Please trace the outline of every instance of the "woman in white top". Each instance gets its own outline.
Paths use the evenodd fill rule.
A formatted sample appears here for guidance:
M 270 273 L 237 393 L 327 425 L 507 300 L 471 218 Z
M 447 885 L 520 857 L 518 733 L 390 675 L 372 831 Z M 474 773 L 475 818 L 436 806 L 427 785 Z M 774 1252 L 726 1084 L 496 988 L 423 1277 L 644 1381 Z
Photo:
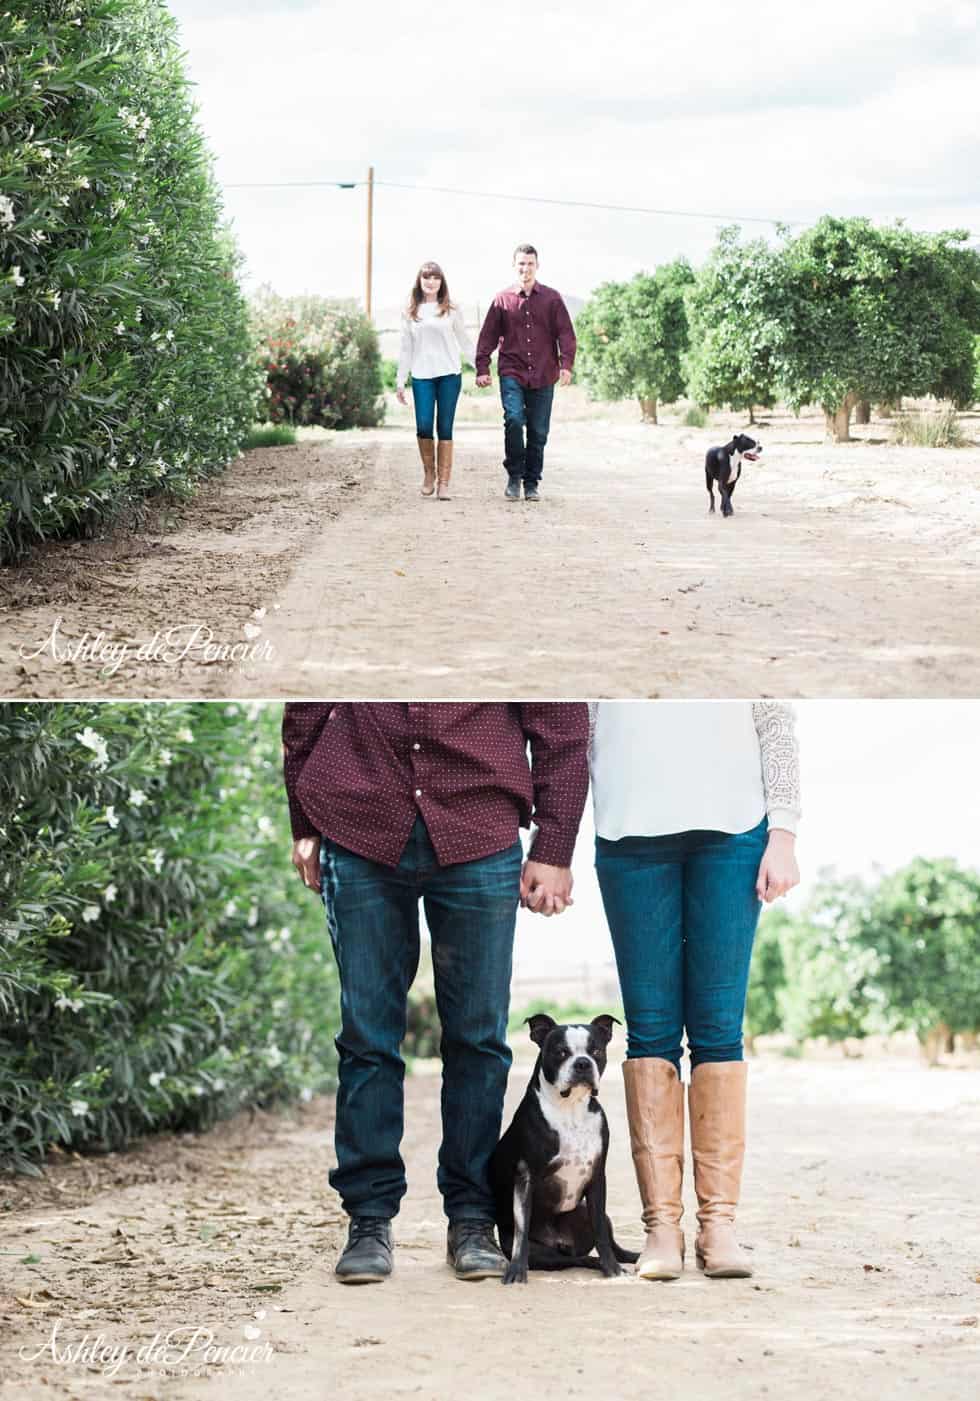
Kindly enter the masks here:
M 436 487 L 436 448 L 433 431 L 438 430 L 438 500 L 448 500 L 453 457 L 453 422 L 462 382 L 461 369 L 464 356 L 471 364 L 475 361 L 475 350 L 467 331 L 462 311 L 451 302 L 445 276 L 437 263 L 427 262 L 419 269 L 403 319 L 396 389 L 398 402 L 406 404 L 405 381 L 411 375 L 418 444 L 424 470 L 422 494 L 431 497 Z
M 628 1031 L 624 1078 L 633 1157 L 648 1235 L 636 1272 L 649 1279 L 676 1279 L 683 1269 L 684 1241 L 680 1226 L 684 1135 L 683 1085 L 680 1076 L 682 1036 L 686 1032 L 692 1067 L 688 1099 L 699 1228 L 695 1244 L 697 1265 L 712 1277 L 748 1276 L 752 1271 L 735 1238 L 734 1221 L 742 1174 L 746 1078 L 741 1032 L 752 947 L 762 901 L 772 901 L 799 882 L 794 846 L 800 811 L 798 751 L 793 710 L 783 702 L 662 702 L 599 702 L 591 707 L 590 765 L 595 814 L 597 875 L 615 950 Z

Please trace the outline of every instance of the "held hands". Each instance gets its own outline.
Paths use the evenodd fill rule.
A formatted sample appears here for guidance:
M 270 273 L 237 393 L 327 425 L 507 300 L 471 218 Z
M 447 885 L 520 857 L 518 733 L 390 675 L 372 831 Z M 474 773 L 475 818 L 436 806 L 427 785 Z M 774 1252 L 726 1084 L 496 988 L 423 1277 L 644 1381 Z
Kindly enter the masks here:
M 559 382 L 562 387 L 566 387 L 570 385 L 572 381 L 572 371 L 565 369 L 560 369 Z
M 404 388 L 398 388 L 396 391 L 396 398 L 399 403 L 404 406 L 407 405 L 407 400 L 406 393 Z
M 520 888 L 520 905 L 544 916 L 559 914 L 574 903 L 571 894 L 573 880 L 570 868 L 550 865 L 532 860 L 527 860 L 522 869 Z
M 475 376 L 475 383 L 476 387 L 483 388 L 491 387 L 491 375 L 487 373 Z
M 320 893 L 320 878 L 319 839 L 314 837 L 295 839 L 293 844 L 292 863 L 301 876 L 306 886 Z
M 795 835 L 785 830 L 773 829 L 769 835 L 767 846 L 757 876 L 756 890 L 759 899 L 771 903 L 800 883 L 800 875 L 795 853 Z

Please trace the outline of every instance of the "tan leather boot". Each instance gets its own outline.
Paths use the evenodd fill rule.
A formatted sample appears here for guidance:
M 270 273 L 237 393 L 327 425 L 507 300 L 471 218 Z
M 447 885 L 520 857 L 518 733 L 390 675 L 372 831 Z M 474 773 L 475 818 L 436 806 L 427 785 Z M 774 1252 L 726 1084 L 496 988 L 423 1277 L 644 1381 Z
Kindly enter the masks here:
M 435 490 L 436 482 L 435 451 L 435 439 L 417 437 L 418 446 L 424 470 L 423 484 L 420 491 L 423 496 L 432 496 Z
M 735 1213 L 739 1198 L 743 1163 L 747 1067 L 745 1062 L 700 1063 L 693 1071 L 688 1095 L 695 1188 L 699 1204 L 698 1216 L 699 1228 L 695 1244 L 697 1264 L 709 1278 L 748 1277 L 753 1271 L 735 1236 Z
M 449 487 L 453 461 L 453 440 L 443 441 L 439 440 L 437 449 L 438 459 L 438 483 L 437 500 L 450 500 Z
M 643 1208 L 642 1219 L 648 1235 L 635 1269 L 638 1276 L 653 1280 L 677 1279 L 683 1270 L 684 1240 L 679 1224 L 683 1212 L 682 1187 L 684 1135 L 684 1087 L 672 1062 L 658 1058 L 629 1058 L 622 1064 L 634 1167 Z

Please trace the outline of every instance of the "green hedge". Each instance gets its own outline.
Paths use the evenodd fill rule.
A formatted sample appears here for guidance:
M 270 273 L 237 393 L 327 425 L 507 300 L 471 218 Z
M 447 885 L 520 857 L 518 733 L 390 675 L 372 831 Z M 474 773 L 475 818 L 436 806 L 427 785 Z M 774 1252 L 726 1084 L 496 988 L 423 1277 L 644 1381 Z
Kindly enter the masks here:
M 114 1147 L 152 1129 L 203 1126 L 243 1105 L 306 1096 L 333 1083 L 337 1013 L 336 974 L 320 900 L 302 885 L 289 860 L 291 841 L 282 783 L 279 706 L 154 703 L 6 703 L 0 714 L 0 1164 L 29 1172 L 52 1141 L 81 1149 Z
M 336 301 L 313 295 L 283 298 L 264 285 L 251 301 L 251 314 L 258 366 L 266 379 L 264 417 L 271 422 L 321 426 L 337 429 L 378 426 L 384 418 L 384 369 L 375 326 L 353 302 Z
M 185 74 L 175 24 L 161 0 L 31 0 L 0 15 L 0 475 L 0 557 L 17 555 L 38 538 L 91 531 L 105 520 L 138 509 L 146 496 L 161 489 L 186 498 L 198 480 L 221 469 L 240 451 L 262 389 L 253 358 L 245 301 L 235 279 L 240 258 L 222 221 L 221 203 Z

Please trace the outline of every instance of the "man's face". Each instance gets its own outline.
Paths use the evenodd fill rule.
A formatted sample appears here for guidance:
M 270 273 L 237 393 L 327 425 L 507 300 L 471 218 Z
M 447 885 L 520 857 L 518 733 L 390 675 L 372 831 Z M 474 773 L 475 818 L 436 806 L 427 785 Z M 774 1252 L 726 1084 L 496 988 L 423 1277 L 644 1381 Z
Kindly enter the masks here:
M 538 263 L 536 256 L 532 254 L 519 253 L 515 255 L 514 265 L 518 281 L 522 287 L 529 288 L 535 282 Z

